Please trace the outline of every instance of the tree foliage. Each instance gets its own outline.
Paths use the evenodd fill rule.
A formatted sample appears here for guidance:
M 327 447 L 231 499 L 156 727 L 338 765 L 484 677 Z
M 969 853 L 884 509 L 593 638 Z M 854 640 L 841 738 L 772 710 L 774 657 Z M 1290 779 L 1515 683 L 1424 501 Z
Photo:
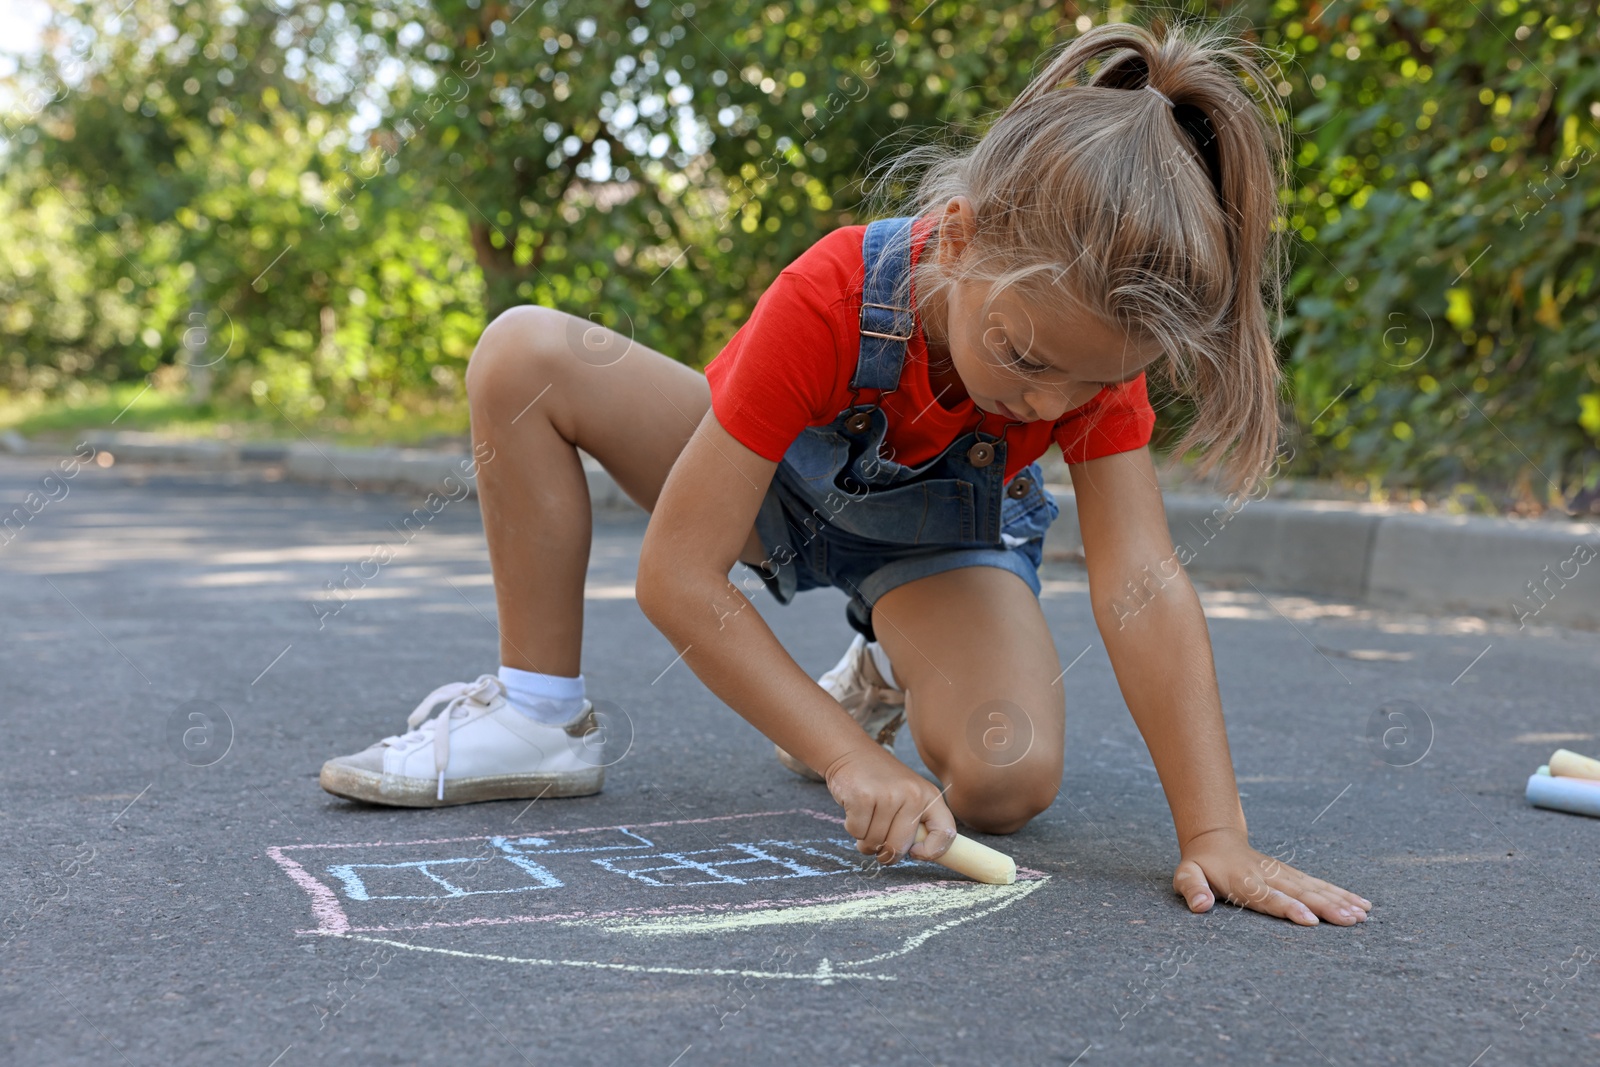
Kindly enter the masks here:
M 1304 5 L 1280 2 L 1260 21 L 1266 43 L 1281 52 L 1296 106 L 1296 168 L 1292 228 L 1297 236 L 1286 351 L 1311 468 L 1428 484 L 1522 478 L 1549 503 L 1600 476 L 1600 312 L 1595 299 L 1600 256 L 1600 64 L 1594 63 L 1600 28 L 1593 3 L 1567 0 L 1461 5 L 1433 0 L 1424 3 L 1336 5 L 1326 21 L 1308 17 Z
M 858 2 L 676 4 L 650 0 L 373 0 L 247 4 L 229 0 L 59 0 L 43 51 L 7 80 L 11 105 L 0 162 L 0 374 L 13 390 L 140 378 L 173 367 L 240 400 L 297 417 L 368 411 L 400 420 L 420 406 L 459 404 L 463 365 L 486 319 L 517 302 L 543 302 L 604 323 L 695 366 L 715 355 L 777 271 L 829 229 L 864 219 L 863 179 L 873 158 L 922 138 L 976 134 L 1027 80 L 1044 48 L 1105 17 L 1146 21 L 1178 14 L 1171 6 Z M 1599 68 L 1590 59 L 1600 38 L 1593 0 L 1425 2 L 1253 0 L 1228 9 L 1278 59 L 1279 97 L 1294 130 L 1293 267 L 1283 348 L 1305 471 L 1434 484 L 1522 477 L 1567 488 L 1600 472 L 1600 371 L 1595 300 Z

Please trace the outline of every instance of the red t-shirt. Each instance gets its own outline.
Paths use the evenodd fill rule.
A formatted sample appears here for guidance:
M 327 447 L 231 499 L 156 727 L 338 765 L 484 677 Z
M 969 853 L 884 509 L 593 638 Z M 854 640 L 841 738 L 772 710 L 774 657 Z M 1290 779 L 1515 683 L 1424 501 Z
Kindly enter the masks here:
M 842 226 L 820 239 L 783 270 L 758 300 L 749 318 L 705 369 L 716 419 L 731 435 L 764 458 L 778 462 L 806 426 L 830 424 L 850 403 L 850 384 L 859 358 L 859 320 L 864 274 L 862 246 L 865 225 Z M 1129 382 L 1106 388 L 1053 423 L 1039 421 L 1007 427 L 1006 480 L 1042 455 L 1055 440 L 1070 465 L 1148 445 L 1155 419 L 1142 374 Z M 981 410 L 968 397 L 952 410 L 936 402 L 929 378 L 928 355 L 921 319 L 916 315 L 898 388 L 880 401 L 888 420 L 886 457 L 910 467 L 928 461 L 970 429 L 996 435 L 1009 420 Z M 930 216 L 916 222 L 910 256 L 915 261 L 934 225 Z M 857 402 L 878 403 L 879 390 L 862 389 Z

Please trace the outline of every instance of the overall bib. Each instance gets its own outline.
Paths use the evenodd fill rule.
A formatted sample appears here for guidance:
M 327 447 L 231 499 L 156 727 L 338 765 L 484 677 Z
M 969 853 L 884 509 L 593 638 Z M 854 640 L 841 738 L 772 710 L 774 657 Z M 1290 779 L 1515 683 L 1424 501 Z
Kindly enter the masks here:
M 992 565 L 1018 574 L 1038 596 L 1043 537 L 1060 510 L 1034 461 L 1005 483 L 1005 437 L 969 430 L 924 464 L 907 467 L 884 453 L 889 417 L 876 403 L 858 403 L 860 390 L 874 390 L 878 399 L 897 388 L 914 325 L 911 309 L 893 306 L 895 290 L 910 268 L 911 217 L 874 221 L 866 229 L 863 245 L 865 272 L 858 364 L 851 382 L 853 402 L 827 425 L 807 427 L 790 446 L 776 469 L 755 524 L 768 557 L 760 566 L 750 564 L 779 602 L 787 605 L 798 591 L 831 585 L 851 594 L 846 614 L 850 626 L 873 641 L 872 606 L 887 590 L 916 579 L 964 566 Z

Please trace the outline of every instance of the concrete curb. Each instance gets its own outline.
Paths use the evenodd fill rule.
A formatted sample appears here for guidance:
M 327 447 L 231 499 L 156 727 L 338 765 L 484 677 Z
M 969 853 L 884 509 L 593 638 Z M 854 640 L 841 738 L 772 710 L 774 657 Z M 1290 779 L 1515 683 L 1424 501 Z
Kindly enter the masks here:
M 303 442 L 234 442 L 210 440 L 187 440 L 133 431 L 88 433 L 82 439 L 98 450 L 108 451 L 118 460 L 155 463 L 195 463 L 210 469 L 230 470 L 256 464 L 281 466 L 286 477 L 299 481 L 364 489 L 386 489 L 458 492 L 448 478 L 466 482 L 471 496 L 477 494 L 471 453 L 412 448 L 351 448 Z M 642 512 L 594 458 L 580 451 L 594 508 Z M 0 445 L 11 452 L 58 452 L 10 434 Z
M 1212 580 L 1242 580 L 1278 591 L 1322 595 L 1384 607 L 1490 615 L 1600 629 L 1600 524 L 1420 514 L 1387 506 L 1328 501 L 1274 501 L 1216 497 L 1169 491 L 1163 495 L 1173 542 L 1187 573 Z M 470 454 L 411 448 L 344 448 L 308 443 L 248 443 L 179 439 L 126 431 L 88 434 L 84 441 L 125 461 L 196 464 L 209 469 L 235 469 L 248 465 L 276 465 L 292 480 L 351 487 L 453 492 L 462 481 L 475 494 Z M 1081 560 L 1083 555 L 1074 497 L 1070 485 L 1052 484 L 1061 512 L 1046 538 L 1046 559 Z M 595 509 L 644 514 L 592 456 L 580 452 Z M 35 444 L 11 432 L 0 437 L 0 450 L 26 454 L 56 454 L 65 448 Z
M 1392 507 L 1324 501 L 1245 501 L 1230 512 L 1225 499 L 1168 492 L 1163 497 L 1173 543 L 1187 572 L 1198 577 L 1254 582 L 1263 588 L 1335 597 L 1376 606 L 1509 617 L 1521 621 L 1600 628 L 1600 524 L 1420 514 Z M 1075 502 L 1069 486 L 1051 486 L 1062 509 L 1047 538 L 1046 558 L 1083 559 Z

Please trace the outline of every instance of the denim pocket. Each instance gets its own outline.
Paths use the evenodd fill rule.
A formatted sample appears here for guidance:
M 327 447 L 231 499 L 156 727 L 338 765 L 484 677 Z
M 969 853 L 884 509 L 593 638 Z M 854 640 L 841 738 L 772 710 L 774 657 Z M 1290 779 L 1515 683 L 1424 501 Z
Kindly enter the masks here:
M 861 539 L 909 546 L 960 543 L 972 541 L 975 510 L 971 485 L 957 479 L 933 479 L 888 489 L 874 489 L 860 497 L 847 502 L 830 520 L 835 527 Z
M 786 450 L 783 461 L 799 479 L 814 485 L 831 482 L 833 475 L 843 467 L 849 458 L 849 443 L 836 432 L 816 427 L 807 427 Z
M 1019 471 L 1015 478 L 1028 478 L 1029 490 L 1020 497 L 1012 497 L 1008 492 L 1003 501 L 1001 511 L 1001 531 L 1009 544 L 1013 544 L 1012 538 L 1019 542 L 1036 542 L 1041 544 L 1048 528 L 1061 512 L 1054 495 L 1043 486 L 1041 469 L 1036 462 Z

